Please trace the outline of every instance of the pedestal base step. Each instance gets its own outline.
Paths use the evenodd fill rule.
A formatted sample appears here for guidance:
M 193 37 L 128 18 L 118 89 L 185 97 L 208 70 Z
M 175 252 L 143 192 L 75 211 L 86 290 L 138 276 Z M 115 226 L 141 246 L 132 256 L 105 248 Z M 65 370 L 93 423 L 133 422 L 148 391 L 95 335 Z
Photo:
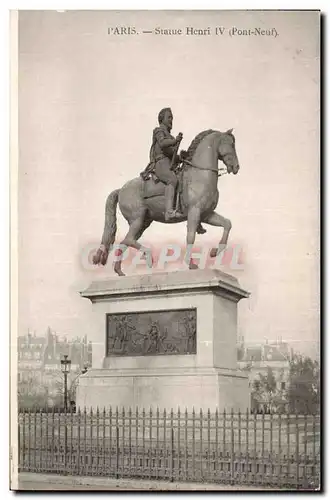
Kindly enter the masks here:
M 137 408 L 156 408 L 170 410 L 175 410 L 179 407 L 188 411 L 201 409 L 215 411 L 215 409 L 230 411 L 245 411 L 250 407 L 248 381 L 247 376 L 238 370 L 231 370 L 211 368 L 181 369 L 165 369 L 161 372 L 154 370 L 91 370 L 80 379 L 77 389 L 77 407 L 84 408 L 102 409 L 109 406 L 114 407 Z

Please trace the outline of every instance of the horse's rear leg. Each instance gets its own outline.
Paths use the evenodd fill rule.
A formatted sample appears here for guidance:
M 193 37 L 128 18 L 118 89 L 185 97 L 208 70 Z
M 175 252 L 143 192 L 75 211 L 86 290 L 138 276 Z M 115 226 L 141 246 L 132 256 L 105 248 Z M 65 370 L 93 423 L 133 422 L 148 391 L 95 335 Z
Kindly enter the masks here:
M 129 230 L 124 239 L 120 243 L 121 247 L 116 251 L 117 255 L 117 259 L 115 263 L 114 268 L 115 272 L 120 276 L 124 276 L 124 274 L 121 267 L 122 263 L 122 259 L 120 258 L 124 251 L 123 247 L 131 247 L 137 250 L 141 251 L 149 256 L 151 260 L 151 265 L 153 262 L 152 255 L 150 249 L 143 246 L 137 241 L 142 235 L 146 228 L 150 225 L 152 221 L 146 218 L 143 212 L 137 219 L 133 220 L 130 224 Z
M 217 248 L 212 248 L 210 252 L 210 257 L 213 258 L 217 256 L 226 247 L 230 231 L 232 226 L 230 220 L 222 216 L 215 212 L 213 212 L 209 215 L 202 221 L 214 226 L 223 227 L 224 229 L 222 237 Z
M 189 258 L 189 269 L 198 269 L 198 265 L 195 260 L 190 257 L 190 254 L 192 250 L 192 247 L 195 241 L 196 233 L 197 229 L 200 224 L 200 210 L 198 207 L 194 207 L 189 210 L 187 220 L 187 240 L 186 238 L 187 246 L 187 254 Z

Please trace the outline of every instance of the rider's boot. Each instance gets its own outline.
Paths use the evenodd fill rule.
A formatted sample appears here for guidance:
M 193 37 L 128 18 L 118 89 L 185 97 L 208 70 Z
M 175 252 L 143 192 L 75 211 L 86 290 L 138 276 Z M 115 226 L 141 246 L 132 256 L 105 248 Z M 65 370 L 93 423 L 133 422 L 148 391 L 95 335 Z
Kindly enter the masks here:
M 172 219 L 180 218 L 184 215 L 178 211 L 174 210 L 173 207 L 175 192 L 175 187 L 171 184 L 167 184 L 165 190 L 165 220 L 168 221 Z

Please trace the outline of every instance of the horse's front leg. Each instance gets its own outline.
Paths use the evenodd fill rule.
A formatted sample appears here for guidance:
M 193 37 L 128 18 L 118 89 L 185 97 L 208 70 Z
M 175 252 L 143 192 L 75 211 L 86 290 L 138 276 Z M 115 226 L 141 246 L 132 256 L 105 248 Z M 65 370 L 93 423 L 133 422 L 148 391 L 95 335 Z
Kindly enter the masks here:
M 198 269 L 198 265 L 195 260 L 191 257 L 192 247 L 195 241 L 196 234 L 197 228 L 200 223 L 200 209 L 197 207 L 193 207 L 188 211 L 187 222 L 187 236 L 186 240 L 187 244 L 187 248 L 186 259 L 189 259 L 189 269 Z
M 229 235 L 232 225 L 230 220 L 222 216 L 215 212 L 213 212 L 207 216 L 202 221 L 214 226 L 223 227 L 224 229 L 222 237 L 217 248 L 212 248 L 210 252 L 210 257 L 213 258 L 217 256 L 220 252 L 224 250 L 227 244 Z

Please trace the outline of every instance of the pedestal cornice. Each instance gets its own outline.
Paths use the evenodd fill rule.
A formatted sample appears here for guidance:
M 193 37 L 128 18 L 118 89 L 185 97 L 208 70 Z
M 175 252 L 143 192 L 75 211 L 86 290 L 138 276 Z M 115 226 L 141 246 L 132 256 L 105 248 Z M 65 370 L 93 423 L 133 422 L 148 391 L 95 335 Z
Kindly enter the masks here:
M 236 302 L 243 298 L 248 298 L 250 293 L 240 287 L 238 280 L 234 277 L 219 270 L 208 270 L 182 271 L 157 273 L 120 277 L 101 281 L 92 282 L 88 288 L 80 293 L 82 297 L 87 298 L 93 302 L 118 300 L 123 297 L 132 298 L 140 296 L 179 294 L 185 294 L 211 292 Z

